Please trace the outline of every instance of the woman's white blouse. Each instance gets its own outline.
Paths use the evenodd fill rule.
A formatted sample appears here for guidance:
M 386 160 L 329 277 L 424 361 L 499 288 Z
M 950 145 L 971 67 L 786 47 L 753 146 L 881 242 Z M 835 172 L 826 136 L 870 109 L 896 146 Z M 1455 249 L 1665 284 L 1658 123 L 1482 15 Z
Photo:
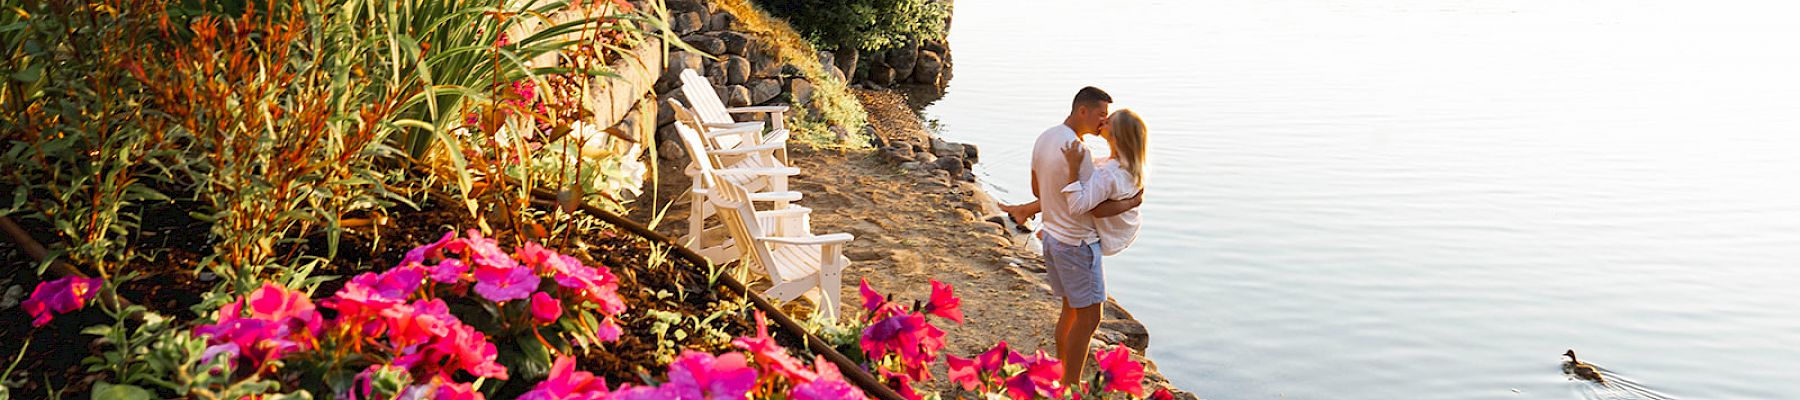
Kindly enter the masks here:
M 1108 159 L 1099 165 L 1087 181 L 1077 180 L 1064 187 L 1062 191 L 1072 212 L 1077 213 L 1086 213 L 1105 200 L 1124 200 L 1135 196 L 1141 189 L 1136 186 L 1136 179 L 1115 160 Z M 1139 210 L 1135 208 L 1111 217 L 1094 219 L 1100 239 L 1101 249 L 1104 255 L 1114 255 L 1126 248 L 1135 240 L 1141 222 Z

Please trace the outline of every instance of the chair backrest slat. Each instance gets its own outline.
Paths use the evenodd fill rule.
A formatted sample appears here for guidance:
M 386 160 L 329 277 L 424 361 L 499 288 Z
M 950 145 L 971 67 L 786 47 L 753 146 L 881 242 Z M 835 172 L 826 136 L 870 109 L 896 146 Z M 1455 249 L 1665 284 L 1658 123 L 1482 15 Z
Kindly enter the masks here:
M 701 122 L 706 123 L 734 123 L 735 121 L 726 110 L 726 106 L 711 83 L 692 69 L 685 69 L 679 74 L 682 82 L 682 91 Z M 735 148 L 742 140 L 736 137 L 720 137 L 717 141 L 721 148 Z
M 748 194 L 743 188 L 729 182 L 717 181 L 717 185 L 708 197 L 717 210 L 720 217 L 727 227 L 740 252 L 740 259 L 753 269 L 768 274 L 773 282 L 786 282 L 780 270 L 775 267 L 769 247 L 764 243 L 755 239 L 762 236 L 762 230 L 756 217 L 754 208 Z
M 684 117 L 691 116 L 686 109 L 677 105 L 674 109 L 678 119 L 674 125 L 694 165 L 700 171 L 699 181 L 695 182 L 698 188 L 710 190 L 716 186 L 716 178 L 713 172 L 717 165 L 718 160 L 706 150 L 703 138 L 697 130 L 689 125 L 689 118 Z

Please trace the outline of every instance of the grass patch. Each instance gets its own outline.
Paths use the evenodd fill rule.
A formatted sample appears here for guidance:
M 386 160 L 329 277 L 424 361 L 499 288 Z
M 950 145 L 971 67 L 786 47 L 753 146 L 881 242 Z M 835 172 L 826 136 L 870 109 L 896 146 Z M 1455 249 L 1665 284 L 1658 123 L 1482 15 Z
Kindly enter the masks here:
M 771 15 L 749 0 L 716 0 L 715 4 L 723 10 L 730 12 L 737 17 L 738 24 L 733 28 L 756 36 L 777 60 L 797 66 L 814 87 L 813 104 L 794 104 L 790 114 L 792 138 L 816 147 L 845 147 L 856 148 L 867 147 L 868 138 L 860 128 L 868 123 L 867 113 L 855 96 L 850 92 L 847 83 L 829 74 L 818 58 L 818 50 L 782 19 Z M 828 130 L 831 125 L 841 126 L 850 133 L 843 140 Z M 808 107 L 817 107 L 820 118 L 808 118 Z

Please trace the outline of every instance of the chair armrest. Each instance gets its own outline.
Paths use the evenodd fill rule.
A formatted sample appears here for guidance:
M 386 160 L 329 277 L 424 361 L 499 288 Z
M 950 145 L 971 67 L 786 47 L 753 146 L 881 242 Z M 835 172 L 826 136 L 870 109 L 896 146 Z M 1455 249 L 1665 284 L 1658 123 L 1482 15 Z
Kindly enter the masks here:
M 789 106 L 781 105 L 771 105 L 769 106 L 758 106 L 736 107 L 730 107 L 726 108 L 726 112 L 731 113 L 758 113 L 781 112 L 785 112 L 789 110 Z
M 791 218 L 810 214 L 813 210 L 809 208 L 795 205 L 787 208 L 776 210 L 758 211 L 754 212 L 757 217 L 780 218 Z
M 821 245 L 841 243 L 846 243 L 854 240 L 853 234 L 845 233 L 834 233 L 830 234 L 802 237 L 760 237 L 759 240 L 776 243 L 794 245 Z
M 785 129 L 777 129 L 763 135 L 761 143 L 784 143 L 788 140 L 790 135 L 789 130 Z
M 725 128 L 713 129 L 708 131 L 703 135 L 708 139 L 724 135 L 743 135 L 755 133 L 761 133 L 762 128 L 759 122 L 757 126 L 742 126 Z
M 793 167 L 766 167 L 764 168 L 733 168 L 717 169 L 713 170 L 714 174 L 719 175 L 732 175 L 745 176 L 754 175 L 777 176 L 787 176 L 798 175 L 802 172 L 797 168 Z
M 776 201 L 774 202 L 783 201 L 790 202 L 802 200 L 803 194 L 799 192 L 789 191 L 784 192 L 769 192 L 751 193 L 749 197 L 751 201 L 763 201 L 767 202 Z
M 709 150 L 708 153 L 714 155 L 726 156 L 739 155 L 768 152 L 785 148 L 784 144 L 778 143 L 755 145 L 747 146 L 741 145 L 737 147 L 726 149 L 719 149 Z
M 731 129 L 755 127 L 759 130 L 763 124 L 761 121 L 748 121 L 746 122 L 716 123 L 711 122 L 702 124 L 707 128 L 716 129 Z

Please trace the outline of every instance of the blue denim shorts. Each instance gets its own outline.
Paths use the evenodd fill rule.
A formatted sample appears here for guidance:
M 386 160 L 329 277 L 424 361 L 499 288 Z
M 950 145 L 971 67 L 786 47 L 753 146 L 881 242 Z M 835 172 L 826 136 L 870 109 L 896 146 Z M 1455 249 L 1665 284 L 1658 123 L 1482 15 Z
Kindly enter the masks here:
M 1047 266 L 1048 280 L 1054 294 L 1067 300 L 1069 307 L 1081 308 L 1100 303 L 1106 298 L 1100 247 L 1098 242 L 1080 245 L 1069 245 L 1051 236 L 1046 231 L 1043 243 L 1043 253 Z

